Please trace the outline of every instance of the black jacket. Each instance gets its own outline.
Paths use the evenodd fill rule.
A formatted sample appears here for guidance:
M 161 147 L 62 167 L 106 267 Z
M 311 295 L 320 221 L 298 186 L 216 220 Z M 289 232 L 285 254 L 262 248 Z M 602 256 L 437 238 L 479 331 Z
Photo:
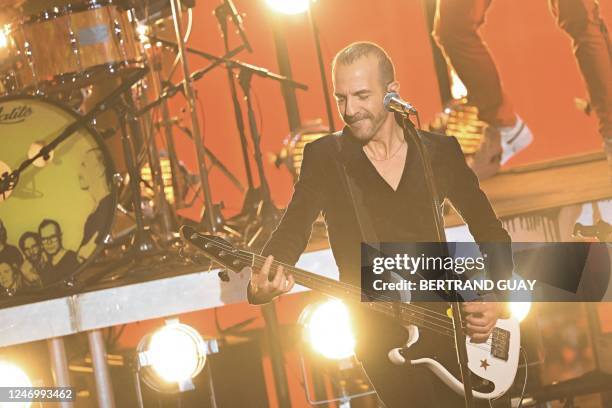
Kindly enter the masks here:
M 361 172 L 363 153 L 362 147 L 351 135 L 346 127 L 340 135 L 329 135 L 310 143 L 305 147 L 300 177 L 294 187 L 294 193 L 283 218 L 262 252 L 265 256 L 272 254 L 277 260 L 294 265 L 306 247 L 312 230 L 312 224 L 322 211 L 327 226 L 330 245 L 340 273 L 340 279 L 355 284 L 359 283 L 361 235 L 354 209 L 335 162 L 346 163 L 348 176 L 353 178 L 358 186 L 364 180 Z M 466 222 L 471 233 L 482 249 L 489 242 L 510 242 L 510 237 L 495 214 L 487 198 L 480 188 L 477 178 L 467 165 L 456 138 L 421 131 L 423 142 L 430 158 L 440 201 L 449 200 Z M 435 241 L 435 230 L 427 197 L 424 192 L 406 204 L 406 217 L 412 217 L 416 225 L 417 236 L 413 237 L 414 242 L 426 242 Z M 494 279 L 508 278 L 512 270 L 512 258 L 510 244 L 500 254 L 495 244 L 497 253 L 488 255 L 490 261 L 494 257 L 499 266 L 495 271 L 489 271 Z M 373 223 L 385 222 L 385 214 L 379 214 L 372 218 Z M 339 147 L 336 142 L 335 137 L 339 137 Z

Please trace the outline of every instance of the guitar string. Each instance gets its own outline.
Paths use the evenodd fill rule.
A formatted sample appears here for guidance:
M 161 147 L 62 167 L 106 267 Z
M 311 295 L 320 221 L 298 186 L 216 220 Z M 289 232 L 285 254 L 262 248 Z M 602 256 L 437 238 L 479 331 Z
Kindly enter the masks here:
M 227 244 L 220 244 L 207 239 L 208 243 L 222 250 L 233 253 L 232 255 L 251 265 L 258 267 L 261 267 L 265 261 L 265 258 L 253 253 L 235 249 Z M 332 280 L 333 283 L 343 287 L 342 288 L 353 296 L 359 296 L 359 300 L 361 294 L 360 289 L 342 282 Z M 315 274 L 309 274 L 306 278 L 322 284 L 326 284 L 325 277 L 322 277 Z M 275 262 L 277 269 L 279 265 L 293 270 L 294 274 L 303 276 L 303 273 L 295 268 L 275 260 Z M 440 324 L 432 323 L 438 329 L 447 330 L 450 332 L 452 329 L 452 323 L 448 317 L 447 319 L 448 325 L 446 327 Z M 424 311 L 415 311 L 415 313 L 420 313 L 424 315 L 428 313 L 430 314 L 435 313 L 425 308 L 420 308 Z M 415 309 L 414 305 L 401 304 L 401 309 L 407 309 L 406 306 L 411 306 L 411 308 Z M 381 307 L 390 308 L 384 305 L 384 302 L 375 302 Z M 395 310 L 390 306 L 391 309 L 389 313 L 395 314 Z M 429 328 L 433 330 L 433 327 L 426 327 Z M 440 319 L 438 316 L 434 318 Z M 441 314 L 439 315 L 447 317 Z
M 410 324 L 416 323 L 422 327 L 433 331 L 444 336 L 454 339 L 454 333 L 452 327 L 452 322 L 448 316 L 448 323 L 451 327 L 445 328 L 441 325 L 425 320 L 425 317 L 434 317 L 432 314 L 438 314 L 446 317 L 446 315 L 432 311 L 428 309 L 411 304 L 402 303 L 398 305 L 402 310 L 406 314 L 412 315 L 407 318 L 400 312 L 399 318 L 403 323 Z M 494 348 L 497 352 L 504 348 L 500 345 L 492 345 L 492 335 L 485 342 L 479 343 L 473 343 L 474 346 L 483 350 L 490 351 Z M 369 303 L 374 304 L 389 310 L 384 312 L 393 316 L 391 317 L 397 317 L 392 302 L 398 304 L 389 298 L 385 301 L 373 302 Z M 333 281 L 333 283 L 342 285 L 344 290 L 348 292 L 353 296 L 361 296 L 361 289 L 339 281 Z M 238 250 L 244 254 L 241 258 L 250 262 L 253 255 L 258 258 L 259 263 L 255 263 L 254 266 L 262 267 L 266 258 L 249 252 Z M 316 274 L 309 274 L 307 279 L 313 280 L 317 280 L 325 285 L 327 277 L 316 277 Z M 302 271 L 284 264 L 296 274 L 303 275 Z M 421 313 L 420 317 L 413 314 Z M 367 307 L 362 304 L 366 302 L 361 302 L 363 307 Z M 416 308 L 423 309 L 415 311 Z M 429 313 L 429 316 L 425 315 Z
M 253 253 L 236 249 L 227 244 L 219 244 L 213 241 L 207 239 L 209 244 L 216 247 L 233 253 L 233 256 L 242 260 L 250 265 L 261 267 L 265 261 L 266 258 Z M 420 326 L 448 338 L 454 339 L 454 334 L 450 329 L 446 329 L 438 324 L 432 323 L 421 319 Z M 472 343 L 473 347 L 492 353 L 494 351 L 503 351 L 501 345 L 492 345 L 492 335 L 486 342 L 480 343 Z M 385 303 L 390 304 L 387 302 L 375 302 L 378 306 L 387 309 L 391 308 L 391 311 L 384 311 L 395 317 L 397 317 L 392 305 L 386 307 Z M 355 294 L 355 290 L 360 291 L 360 289 L 338 281 L 333 281 L 334 283 L 344 285 L 346 290 Z M 315 274 L 309 274 L 308 279 L 317 280 L 321 283 L 325 283 L 325 277 L 319 277 Z M 303 276 L 304 273 L 289 265 L 285 264 L 283 265 Z M 421 314 L 432 313 L 436 313 L 425 308 L 418 307 L 424 311 L 417 311 Z M 413 321 L 407 320 L 400 312 L 400 319 L 408 324 L 416 323 Z M 414 309 L 415 305 L 407 304 L 401 304 L 400 307 L 405 310 L 409 309 L 405 306 L 409 306 Z M 453 324 L 448 317 L 449 324 Z M 278 264 L 283 264 L 276 261 L 274 262 Z M 442 327 L 442 329 L 437 328 Z
M 250 252 L 236 249 L 227 243 L 220 244 L 214 241 L 204 237 L 208 244 L 216 247 L 231 253 L 236 257 L 241 259 L 247 263 L 260 267 L 262 266 L 266 258 Z M 454 338 L 454 333 L 451 327 L 444 328 L 444 326 L 421 319 L 420 324 L 422 327 L 448 337 Z M 447 320 L 449 326 L 453 324 L 450 318 L 443 314 L 431 311 L 431 310 L 411 304 L 405 304 L 403 303 L 398 306 L 405 312 L 417 308 L 423 310 L 415 312 L 424 315 L 428 314 L 433 318 L 432 314 L 436 314 L 444 316 Z M 361 289 L 343 282 L 331 280 L 336 285 L 344 286 L 344 291 L 351 292 L 352 296 L 360 295 Z M 492 344 L 492 335 L 486 342 L 478 343 L 473 343 L 473 345 L 478 344 L 478 348 L 489 351 L 492 349 L 499 350 L 502 346 Z M 328 278 L 316 275 L 308 272 L 308 279 L 315 280 L 325 284 Z M 284 266 L 292 270 L 299 275 L 304 275 L 304 272 L 287 264 L 284 264 L 278 261 L 274 261 L 274 263 Z M 383 307 L 389 309 L 385 304 L 389 304 L 394 300 L 387 298 L 389 302 L 375 302 L 379 307 Z M 384 312 L 396 317 L 396 312 L 391 304 L 390 309 Z M 405 319 L 400 312 L 400 317 L 402 321 L 410 324 L 416 322 Z M 446 330 L 444 333 L 438 330 Z M 258 266 L 256 261 L 260 261 Z M 237 251 L 239 255 L 235 255 Z M 442 327 L 442 329 L 437 328 Z
M 235 254 L 236 250 L 241 254 L 240 258 L 244 261 L 250 264 L 253 257 L 261 263 L 257 266 L 262 266 L 266 259 L 266 258 L 260 255 L 250 252 L 236 249 L 228 244 L 220 244 L 207 239 L 211 245 L 213 245 L 223 250 Z M 306 278 L 325 285 L 329 281 L 338 286 L 341 286 L 344 290 L 352 292 L 352 294 L 361 297 L 362 289 L 344 282 L 329 279 L 329 278 L 312 273 L 308 273 Z M 435 318 L 443 324 L 447 324 L 449 330 L 452 330 L 452 321 L 446 314 L 433 311 L 429 309 L 412 304 L 401 304 L 413 309 L 421 309 L 423 314 L 428 314 L 428 317 Z M 303 272 L 296 268 L 288 264 L 275 260 L 276 267 L 281 266 L 292 271 L 295 274 L 304 276 Z M 394 300 L 378 293 L 376 296 L 387 301 L 391 302 Z M 367 294 L 369 292 L 363 289 L 363 292 Z
M 447 319 L 448 325 L 452 325 L 452 321 L 444 314 L 432 311 L 423 307 L 417 306 L 413 304 L 408 304 L 402 303 L 399 307 L 408 313 L 421 313 L 421 326 L 442 335 L 449 337 L 454 338 L 452 327 L 443 327 L 442 325 L 422 320 L 427 313 L 432 318 L 441 319 L 434 315 L 443 316 Z M 265 261 L 266 258 L 257 254 L 237 249 L 226 243 L 221 244 L 205 237 L 200 236 L 209 244 L 233 254 L 249 264 L 253 263 L 253 266 L 261 267 Z M 356 295 L 361 296 L 361 289 L 339 281 L 332 280 L 335 284 L 339 284 L 348 292 L 352 292 L 353 297 Z M 478 348 L 489 351 L 492 349 L 499 350 L 501 346 L 492 344 L 492 335 L 486 342 L 480 343 L 474 343 L 473 345 L 478 344 Z M 280 265 L 300 275 L 305 276 L 303 272 L 296 268 L 278 261 L 274 261 L 277 268 Z M 328 283 L 324 280 L 330 278 L 320 277 L 315 274 L 308 273 L 307 279 L 318 281 L 323 284 Z M 386 313 L 392 313 L 395 318 L 396 313 L 391 305 L 391 310 Z M 407 320 L 400 313 L 400 317 L 403 321 Z M 379 302 L 379 307 L 386 302 Z M 409 319 L 405 323 L 413 323 Z M 394 300 L 388 298 L 389 303 Z M 423 310 L 415 311 L 417 308 Z M 256 265 L 257 261 L 259 261 L 259 265 Z M 439 331 L 444 329 L 444 333 Z M 242 254 L 237 256 L 236 253 Z M 413 308 L 413 312 L 409 311 Z
M 334 284 L 340 286 L 347 291 L 354 292 L 351 294 L 361 297 L 361 293 L 372 294 L 368 291 L 346 283 L 330 279 L 313 273 L 307 272 L 306 279 L 317 281 L 320 283 L 325 284 L 330 281 Z M 447 314 L 433 311 L 424 307 L 413 304 L 408 304 L 402 303 L 404 309 L 420 309 L 422 314 L 438 320 L 442 325 L 447 324 L 447 328 L 452 331 L 452 320 Z M 250 263 L 254 255 L 261 264 L 258 266 L 262 266 L 266 258 L 251 252 L 236 249 L 228 244 L 220 244 L 207 239 L 210 244 L 228 252 L 233 252 L 237 251 L 242 254 L 241 259 Z M 304 276 L 302 271 L 288 264 L 275 260 L 274 264 L 282 266 L 296 274 Z M 395 300 L 383 295 L 376 294 L 376 296 L 387 301 L 392 302 Z

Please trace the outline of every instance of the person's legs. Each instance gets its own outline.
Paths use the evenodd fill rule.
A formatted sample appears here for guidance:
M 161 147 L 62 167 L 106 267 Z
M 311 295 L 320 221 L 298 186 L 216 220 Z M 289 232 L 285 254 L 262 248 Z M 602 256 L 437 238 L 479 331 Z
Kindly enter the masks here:
M 589 94 L 591 105 L 598 117 L 600 135 L 607 141 L 612 140 L 612 50 L 608 31 L 605 23 L 599 13 L 599 2 L 595 0 L 549 0 L 551 11 L 558 24 L 572 39 L 575 55 Z
M 486 12 L 490 5 L 492 0 L 439 0 L 435 18 L 433 35 L 444 54 L 468 90 L 469 101 L 478 108 L 480 119 L 494 126 L 510 126 L 515 123 L 516 117 L 512 106 L 503 92 L 499 75 L 491 54 L 478 32 L 479 28 L 484 22 Z
M 470 103 L 478 108 L 479 118 L 491 125 L 499 131 L 502 151 L 501 158 L 499 156 L 499 147 L 480 153 L 480 160 L 485 162 L 484 168 L 496 161 L 503 164 L 530 144 L 533 138 L 532 133 L 515 112 L 508 98 L 504 93 L 498 71 L 487 47 L 477 31 L 484 22 L 486 13 L 493 0 L 438 0 L 433 35 L 446 57 L 466 87 Z M 485 149 L 489 145 L 485 143 L 481 149 Z

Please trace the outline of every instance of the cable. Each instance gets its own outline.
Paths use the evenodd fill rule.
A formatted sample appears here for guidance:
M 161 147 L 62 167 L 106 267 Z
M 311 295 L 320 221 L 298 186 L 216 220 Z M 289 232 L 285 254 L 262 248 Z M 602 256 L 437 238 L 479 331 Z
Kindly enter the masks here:
M 521 397 L 517 406 L 517 408 L 521 408 L 522 407 L 522 403 L 524 398 L 526 389 L 528 377 L 528 366 L 526 353 L 523 347 L 522 346 L 520 350 L 523 357 L 523 359 L 525 366 L 525 375 L 523 387 L 521 393 Z M 497 399 L 488 400 L 488 401 L 490 408 L 493 408 L 492 401 L 496 401 Z
M 258 125 L 260 138 L 264 133 L 263 128 L 264 130 L 263 124 L 264 126 L 263 119 L 263 115 L 258 96 L 256 90 L 252 86 L 251 91 L 253 96 L 255 100 L 255 105 L 257 109 L 257 111 L 259 122 L 259 127 Z
M 521 408 L 522 407 L 522 403 L 524 398 L 527 384 L 528 374 L 528 366 L 526 353 L 523 347 L 521 347 L 521 354 L 522 354 L 525 366 L 525 377 L 522 391 L 521 393 L 521 397 L 519 401 L 518 406 L 517 408 Z

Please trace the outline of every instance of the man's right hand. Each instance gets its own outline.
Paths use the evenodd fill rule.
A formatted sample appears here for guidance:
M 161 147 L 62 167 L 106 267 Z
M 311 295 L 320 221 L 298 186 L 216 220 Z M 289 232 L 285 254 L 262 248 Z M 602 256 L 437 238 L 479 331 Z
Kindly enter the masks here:
M 294 279 L 292 275 L 287 275 L 282 265 L 277 267 L 275 273 L 270 274 L 271 265 L 274 259 L 270 254 L 267 258 L 260 270 L 254 270 L 248 267 L 251 271 L 251 276 L 249 286 L 251 304 L 260 304 L 269 302 L 279 295 L 289 292 L 293 287 L 295 283 Z

